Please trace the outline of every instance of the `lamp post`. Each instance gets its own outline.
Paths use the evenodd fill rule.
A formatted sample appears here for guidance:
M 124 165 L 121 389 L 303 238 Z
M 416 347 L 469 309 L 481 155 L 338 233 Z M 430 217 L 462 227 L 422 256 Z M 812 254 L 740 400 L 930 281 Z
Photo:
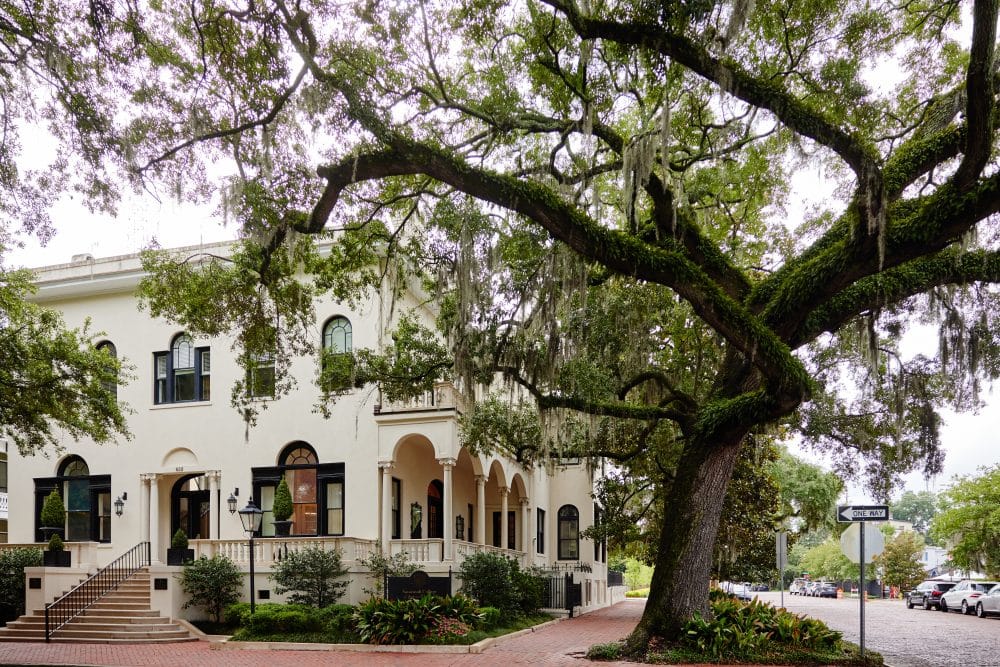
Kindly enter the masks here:
M 249 556 L 250 592 L 250 609 L 252 615 L 255 611 L 254 554 L 254 534 L 259 530 L 262 519 L 262 512 L 255 504 L 252 497 L 246 506 L 238 512 L 245 532 L 248 534 L 250 552 Z

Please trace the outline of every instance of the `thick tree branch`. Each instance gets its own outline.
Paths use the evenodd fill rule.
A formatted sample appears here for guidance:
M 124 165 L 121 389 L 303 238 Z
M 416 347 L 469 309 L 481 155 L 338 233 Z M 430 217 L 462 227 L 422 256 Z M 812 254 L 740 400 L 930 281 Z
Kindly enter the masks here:
M 964 157 L 954 177 L 954 183 L 960 189 L 972 183 L 983 171 L 991 155 L 993 144 L 993 129 L 992 114 L 994 102 L 993 69 L 998 8 L 998 0 L 976 0 L 973 4 L 973 21 L 972 42 L 966 80 L 968 130 Z

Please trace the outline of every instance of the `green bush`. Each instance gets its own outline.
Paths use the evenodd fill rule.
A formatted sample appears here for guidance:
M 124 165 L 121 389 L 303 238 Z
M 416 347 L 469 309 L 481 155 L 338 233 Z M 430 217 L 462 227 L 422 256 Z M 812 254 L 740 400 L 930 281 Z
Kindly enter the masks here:
M 43 562 L 42 550 L 36 548 L 26 547 L 5 549 L 0 552 L 0 619 L 4 622 L 15 619 L 25 613 L 25 582 L 24 567 L 42 566 Z
M 842 634 L 831 629 L 816 619 L 800 617 L 756 600 L 746 604 L 736 599 L 713 597 L 710 602 L 713 617 L 709 620 L 697 615 L 687 623 L 684 629 L 684 642 L 700 653 L 718 659 L 729 657 L 743 659 L 781 649 L 803 649 L 813 651 L 830 651 L 840 646 Z
M 418 644 L 424 642 L 431 631 L 437 627 L 437 621 L 441 617 L 439 599 L 431 595 L 426 595 L 420 599 L 400 600 L 391 600 L 383 598 L 374 598 L 358 606 L 357 615 L 357 630 L 363 641 L 372 644 Z
M 266 603 L 257 605 L 255 614 L 251 614 L 249 603 L 240 602 L 227 607 L 224 616 L 240 628 L 233 637 L 245 640 L 253 640 L 273 637 L 279 635 L 324 635 L 322 641 L 337 643 L 356 643 L 359 639 L 355 630 L 355 608 L 350 605 L 336 604 L 319 609 L 305 605 Z
M 482 623 L 482 613 L 473 600 L 463 595 L 459 594 L 454 596 L 447 596 L 439 599 L 440 612 L 444 616 L 458 620 L 472 627 L 479 627 Z
M 481 617 L 480 625 L 481 629 L 489 631 L 499 627 L 501 622 L 502 616 L 501 611 L 494 607 L 481 607 L 479 610 Z
M 516 617 L 533 613 L 545 605 L 545 577 L 536 569 L 521 570 L 517 562 L 502 555 L 488 552 L 481 552 L 468 557 L 460 566 L 458 576 L 463 580 L 461 592 L 475 599 L 481 606 L 498 608 L 506 617 Z
M 39 517 L 42 527 L 57 528 L 64 528 L 65 524 L 65 507 L 60 495 L 55 488 L 45 498 Z
M 178 529 L 173 536 L 171 542 L 171 548 L 176 549 L 187 549 L 189 544 L 188 536 L 182 528 L 178 528 Z
M 373 597 L 381 597 L 383 593 L 383 587 L 386 577 L 404 577 L 409 576 L 417 569 L 417 565 L 411 562 L 406 551 L 387 556 L 383 552 L 381 541 L 377 541 L 369 555 L 358 560 L 358 564 L 370 571 L 374 586 L 370 588 L 363 588 L 364 592 Z
M 284 477 L 282 477 L 274 493 L 272 508 L 273 516 L 275 521 L 286 521 L 292 516 L 293 510 L 293 504 L 292 499 L 288 485 Z
M 58 533 L 53 533 L 50 538 L 48 544 L 48 550 L 54 552 L 62 552 L 65 548 L 64 543 L 62 539 Z
M 272 578 L 275 583 L 275 592 L 279 594 L 292 593 L 288 598 L 291 603 L 321 608 L 334 603 L 342 596 L 348 584 L 348 581 L 337 581 L 348 575 L 348 569 L 342 565 L 340 550 L 326 550 L 319 546 L 311 546 L 288 554 L 273 567 Z
M 223 555 L 216 555 L 210 559 L 204 556 L 185 564 L 179 577 L 182 590 L 189 597 L 182 607 L 202 606 L 211 614 L 215 622 L 221 622 L 223 609 L 239 600 L 241 590 L 243 586 L 243 575 L 234 563 Z

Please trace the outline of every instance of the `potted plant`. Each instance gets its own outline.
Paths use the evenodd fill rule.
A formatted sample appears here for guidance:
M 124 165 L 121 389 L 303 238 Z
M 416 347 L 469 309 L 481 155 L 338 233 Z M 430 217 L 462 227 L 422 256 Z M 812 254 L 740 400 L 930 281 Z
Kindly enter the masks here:
M 275 491 L 272 510 L 274 519 L 273 521 L 276 536 L 288 536 L 290 533 L 290 528 L 293 522 L 289 520 L 293 512 L 293 504 L 289 488 L 286 480 L 282 477 Z
M 71 564 L 71 552 L 65 550 L 63 541 L 58 532 L 51 534 L 48 544 L 48 549 L 43 552 L 43 565 L 53 567 L 69 567 Z
M 185 531 L 180 527 L 172 537 L 171 546 L 167 551 L 167 565 L 183 565 L 185 562 L 194 560 L 194 550 L 188 547 L 188 537 Z
M 53 489 L 44 500 L 40 515 L 41 531 L 45 540 L 47 540 L 54 535 L 60 535 L 60 541 L 65 525 L 65 507 L 58 490 Z

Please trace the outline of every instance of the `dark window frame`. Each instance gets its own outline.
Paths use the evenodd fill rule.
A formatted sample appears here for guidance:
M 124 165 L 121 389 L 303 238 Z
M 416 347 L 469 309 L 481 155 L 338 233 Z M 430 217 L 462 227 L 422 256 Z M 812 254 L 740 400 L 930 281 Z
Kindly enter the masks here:
M 566 504 L 559 508 L 557 515 L 557 560 L 580 560 L 579 515 L 579 511 L 574 505 Z M 572 537 L 564 537 L 563 525 L 572 526 Z M 566 548 L 573 544 L 573 552 L 571 555 Z
M 155 405 L 161 405 L 203 402 L 211 400 L 211 346 L 195 346 L 192 337 L 182 332 L 173 337 L 168 350 L 153 353 L 153 401 Z M 185 370 L 192 369 L 194 387 L 193 398 L 177 400 L 176 394 L 176 382 L 179 370 Z M 192 367 L 175 368 L 175 357 L 182 339 L 186 339 L 192 347 L 193 363 Z M 163 359 L 163 375 L 160 374 L 161 359 Z
M 101 519 L 98 498 L 101 494 L 111 495 L 111 474 L 101 475 L 69 475 L 65 474 L 70 465 L 79 462 L 87 465 L 83 458 L 74 455 L 61 462 L 56 476 L 34 479 L 35 506 L 34 510 L 35 542 L 43 542 L 45 539 L 41 531 L 41 511 L 45 498 L 56 488 L 67 505 L 65 485 L 68 481 L 87 482 L 87 494 L 89 505 L 87 509 L 88 542 L 111 543 L 111 527 L 103 540 L 100 529 Z
M 545 554 L 545 510 L 541 508 L 537 508 L 536 517 L 536 552 L 539 554 Z
M 288 470 L 316 469 L 316 533 L 295 532 L 294 536 L 323 536 L 336 537 L 345 536 L 348 510 L 345 465 L 342 461 L 337 463 L 293 464 L 284 464 L 266 467 L 251 468 L 253 493 L 258 502 L 258 506 L 264 509 L 260 501 L 263 497 L 262 492 L 265 487 L 276 487 Z M 341 484 L 342 503 L 340 508 L 342 520 L 341 532 L 333 533 L 329 532 L 327 487 L 329 483 Z M 306 442 L 298 441 L 284 447 L 278 460 L 283 461 L 295 450 L 304 447 L 308 448 L 316 456 L 315 449 Z M 264 526 L 262 522 L 261 529 L 256 532 L 254 536 L 262 536 Z
M 113 342 L 109 340 L 103 340 L 96 345 L 95 349 L 99 351 L 105 351 L 111 357 L 117 361 L 118 358 L 117 349 Z M 116 380 L 112 382 L 102 382 L 103 388 L 113 395 L 117 400 L 118 394 L 118 382 L 116 377 Z

